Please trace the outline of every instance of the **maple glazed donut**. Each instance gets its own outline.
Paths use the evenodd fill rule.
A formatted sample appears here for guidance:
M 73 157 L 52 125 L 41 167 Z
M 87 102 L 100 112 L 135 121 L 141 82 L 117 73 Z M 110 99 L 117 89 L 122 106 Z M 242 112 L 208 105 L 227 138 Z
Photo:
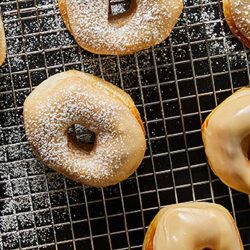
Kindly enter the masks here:
M 250 194 L 250 118 L 250 87 L 245 87 L 237 91 L 218 106 L 214 110 L 206 119 L 202 126 L 202 135 L 206 153 L 208 160 L 210 166 L 216 175 L 227 185 L 235 189 L 245 193 Z
M 182 0 L 131 0 L 131 4 L 130 9 L 126 12 L 117 16 L 109 17 L 109 0 L 59 0 L 59 6 L 62 16 L 67 27 L 72 34 L 79 45 L 83 48 L 91 52 L 99 54 L 122 55 L 131 54 L 160 43 L 166 39 L 169 35 L 177 21 L 182 11 L 183 7 Z
M 6 57 L 6 42 L 4 29 L 2 20 L 1 13 L 0 14 L 0 64 L 1 66 L 4 62 Z
M 246 47 L 250 48 L 250 0 L 223 0 L 223 8 L 225 17 L 230 29 L 234 34 L 241 42 L 245 44 Z
M 214 250 L 212 249 L 221 250 L 243 250 L 242 242 L 236 225 L 235 224 L 233 219 L 228 211 L 220 205 L 200 202 L 196 202 L 192 203 L 182 203 L 168 206 L 160 210 L 151 223 L 146 234 L 142 250 Z
M 130 176 L 138 167 L 143 159 L 146 147 L 144 128 L 138 111 L 135 106 L 133 101 L 130 96 L 120 89 L 112 84 L 92 75 L 73 70 L 53 75 L 42 83 L 26 98 L 24 105 L 24 122 L 26 134 L 36 156 L 44 163 L 55 170 L 74 180 L 84 184 L 96 187 L 103 187 L 116 184 Z M 84 150 L 70 139 L 68 133 L 68 129 L 74 124 L 79 124 L 96 134 L 94 145 L 91 151 Z

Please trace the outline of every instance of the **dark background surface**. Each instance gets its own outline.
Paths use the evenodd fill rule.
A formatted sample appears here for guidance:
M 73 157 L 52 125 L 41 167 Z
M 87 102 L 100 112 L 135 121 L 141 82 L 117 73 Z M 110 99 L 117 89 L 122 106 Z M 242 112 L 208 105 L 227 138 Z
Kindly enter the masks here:
M 0 249 L 68 249 L 95 249 L 99 250 L 118 249 L 140 249 L 147 226 L 161 207 L 169 204 L 194 200 L 216 202 L 226 207 L 236 220 L 246 249 L 250 249 L 250 210 L 247 195 L 229 189 L 216 178 L 208 167 L 201 138 L 200 127 L 202 122 L 212 109 L 238 88 L 249 84 L 249 52 L 232 36 L 224 19 L 221 2 L 216 0 L 186 0 L 184 12 L 169 39 L 154 48 L 129 56 L 100 56 L 89 53 L 78 47 L 64 26 L 55 0 L 24 0 L 14 1 L 0 0 L 8 44 L 8 57 L 5 65 L 0 68 L 0 227 Z M 54 74 L 69 69 L 77 69 L 97 75 L 123 88 L 132 96 L 138 107 L 145 122 L 148 141 L 148 149 L 142 165 L 132 177 L 116 186 L 103 189 L 84 187 L 71 181 L 43 166 L 35 160 L 25 136 L 22 117 L 22 106 L 25 98 L 35 86 Z

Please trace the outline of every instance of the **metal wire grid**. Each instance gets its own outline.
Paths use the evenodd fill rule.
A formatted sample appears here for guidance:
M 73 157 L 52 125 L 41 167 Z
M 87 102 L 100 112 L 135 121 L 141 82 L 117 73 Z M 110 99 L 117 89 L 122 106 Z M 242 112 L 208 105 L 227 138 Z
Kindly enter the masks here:
M 0 204 L 1 208 L 0 225 L 0 249 L 128 249 L 141 249 L 145 231 L 149 223 L 161 207 L 168 204 L 194 200 L 216 202 L 227 207 L 236 220 L 246 249 L 250 249 L 250 210 L 247 196 L 230 189 L 221 183 L 208 168 L 200 135 L 200 125 L 209 112 L 236 89 L 249 83 L 249 52 L 230 33 L 225 23 L 220 2 L 216 0 L 210 1 L 186 0 L 184 13 L 169 39 L 154 48 L 131 56 L 117 57 L 92 55 L 78 47 L 65 28 L 54 0 L 20 0 L 18 1 L 0 1 L 1 5 L 9 50 L 6 64 L 1 68 L 0 129 Z M 125 89 L 134 99 L 144 119 L 148 138 L 148 149 L 141 167 L 132 177 L 116 186 L 104 189 L 95 189 L 81 186 L 48 169 L 35 160 L 26 140 L 22 120 L 22 106 L 25 98 L 36 85 L 53 74 L 72 68 L 82 70 L 102 77 Z

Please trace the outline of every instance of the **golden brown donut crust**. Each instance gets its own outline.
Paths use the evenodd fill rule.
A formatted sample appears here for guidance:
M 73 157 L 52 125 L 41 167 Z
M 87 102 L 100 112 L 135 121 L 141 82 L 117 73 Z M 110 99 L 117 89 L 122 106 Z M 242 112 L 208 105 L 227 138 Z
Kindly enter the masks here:
M 6 41 L 4 29 L 2 20 L 1 13 L 0 14 L 0 64 L 1 66 L 4 62 L 6 58 Z
M 234 0 L 223 0 L 223 9 L 226 20 L 231 31 L 246 47 L 250 48 L 250 41 L 248 37 L 249 37 L 250 35 L 250 27 L 247 27 L 249 28 L 245 30 L 246 34 L 248 34 L 248 36 L 247 38 L 246 36 L 242 30 L 242 27 L 237 25 L 237 23 L 236 22 L 245 17 L 242 15 L 244 14 L 240 13 L 239 12 L 238 17 L 236 21 L 233 17 L 233 14 L 237 15 L 236 11 L 234 9 L 234 13 L 233 13 L 232 12 L 232 7 L 229 2 Z M 247 15 L 249 16 L 245 15 L 246 20 L 247 19 L 250 19 L 250 14 Z M 246 0 L 246 2 L 248 1 L 248 6 L 250 6 L 250 1 L 248 0 Z M 247 3 L 246 4 L 246 9 L 247 7 Z M 250 9 L 248 12 L 249 13 Z M 245 26 L 247 25 L 246 23 Z M 249 24 L 248 26 L 250 26 Z M 241 15 L 243 16 L 240 16 Z
M 242 242 L 237 226 L 228 210 L 221 206 L 216 204 L 203 202 L 189 202 L 187 203 L 183 203 L 171 205 L 169 205 L 159 211 L 150 224 L 146 233 L 143 244 L 142 250 L 154 250 L 154 239 L 157 227 L 160 220 L 164 219 L 165 216 L 170 212 L 179 209 L 177 208 L 194 209 L 204 209 L 208 210 L 212 209 L 216 210 L 220 213 L 227 218 L 228 224 L 231 224 L 232 230 L 233 233 L 234 231 L 235 239 L 238 243 L 239 248 L 236 250 L 244 250 Z M 226 235 L 222 234 L 221 237 L 226 237 Z M 221 218 L 222 217 L 218 217 L 218 222 Z M 186 249 L 192 249 L 187 246 Z M 210 228 L 208 228 L 209 232 Z
M 142 121 L 131 97 L 119 88 L 95 76 L 74 70 L 70 70 L 50 77 L 36 88 L 25 101 L 24 106 L 24 121 L 26 134 L 31 145 L 36 155 L 39 159 L 50 167 L 63 174 L 69 178 L 87 185 L 98 187 L 103 187 L 116 184 L 130 176 L 139 166 L 143 158 L 146 149 L 145 132 Z M 67 130 L 74 124 L 81 124 L 92 131 L 96 134 L 96 140 L 93 149 L 89 152 L 84 151 L 71 140 L 68 139 Z
M 151 222 L 149 226 L 144 239 L 143 246 L 142 250 L 153 250 L 153 241 L 155 234 L 156 228 L 159 220 L 161 219 L 165 212 L 166 207 L 165 209 L 161 209 L 154 218 Z
M 132 0 L 130 10 L 123 14 L 109 18 L 107 13 L 103 15 L 103 9 L 108 6 L 108 0 L 99 0 L 99 5 L 96 1 L 92 3 L 88 0 L 83 3 L 81 2 L 77 3 L 77 0 L 58 0 L 60 10 L 64 21 L 68 29 L 72 34 L 79 45 L 83 48 L 93 53 L 108 55 L 124 55 L 131 54 L 158 44 L 165 40 L 169 35 L 177 21 L 183 9 L 183 4 L 181 0 Z M 141 9 L 148 11 L 145 15 Z M 87 8 L 85 7 L 88 5 L 94 5 Z M 143 23 L 148 26 L 146 27 L 140 23 Z M 92 8 L 94 12 L 90 12 Z M 98 17 L 102 14 L 102 18 Z M 96 24 L 98 28 L 94 28 Z
M 66 2 L 66 0 L 58 0 L 58 4 L 63 20 L 68 30 L 72 33 L 72 32 L 69 21 L 67 13 Z

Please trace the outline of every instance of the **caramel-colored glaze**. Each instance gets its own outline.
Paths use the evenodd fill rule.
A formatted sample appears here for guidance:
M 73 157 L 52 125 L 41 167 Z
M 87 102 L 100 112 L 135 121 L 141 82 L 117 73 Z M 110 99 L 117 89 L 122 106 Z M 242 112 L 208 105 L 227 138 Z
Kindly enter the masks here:
M 6 58 L 6 41 L 4 29 L 2 21 L 1 12 L 0 15 L 0 64 L 1 66 L 4 62 Z
M 250 88 L 242 88 L 242 89 L 233 94 L 217 107 L 206 119 L 202 127 L 202 135 L 205 147 L 205 150 L 208 160 L 210 166 L 216 175 L 227 185 L 235 189 L 245 193 L 250 194 L 250 162 L 248 158 L 250 141 L 248 140 L 250 133 Z
M 83 48 L 93 53 L 115 55 L 124 55 L 131 54 L 150 47 L 160 43 L 168 37 L 179 17 L 183 8 L 183 4 L 181 0 L 168 0 L 164 1 L 160 0 L 132 0 L 130 9 L 126 13 L 111 17 L 109 15 L 109 0 L 87 0 L 83 1 L 75 0 L 58 0 L 61 13 L 65 23 L 68 29 L 74 37 L 77 43 Z
M 250 0 L 236 0 L 238 1 L 232 0 L 223 0 L 223 7 L 224 15 L 225 17 L 229 27 L 232 32 L 246 47 L 250 48 Z M 236 2 L 240 2 L 240 4 L 238 3 Z
M 129 177 L 139 166 L 143 159 L 146 148 L 145 132 L 144 127 L 139 114 L 131 97 L 122 90 L 112 84 L 92 75 L 74 70 L 69 71 L 57 74 L 49 78 L 38 86 L 26 99 L 24 105 L 24 121 L 26 134 L 35 154 L 42 162 L 71 179 L 95 187 L 103 187 L 113 185 Z M 68 129 L 75 124 L 80 124 L 94 133 L 95 133 L 95 141 L 90 151 L 84 150 L 71 139 L 67 133 Z
M 227 250 L 243 250 L 242 242 L 236 225 L 235 224 L 233 219 L 228 211 L 222 206 L 216 204 L 197 202 L 192 203 L 184 203 L 167 206 L 160 211 L 150 225 L 144 240 L 143 250 L 198 250 L 206 249 Z

